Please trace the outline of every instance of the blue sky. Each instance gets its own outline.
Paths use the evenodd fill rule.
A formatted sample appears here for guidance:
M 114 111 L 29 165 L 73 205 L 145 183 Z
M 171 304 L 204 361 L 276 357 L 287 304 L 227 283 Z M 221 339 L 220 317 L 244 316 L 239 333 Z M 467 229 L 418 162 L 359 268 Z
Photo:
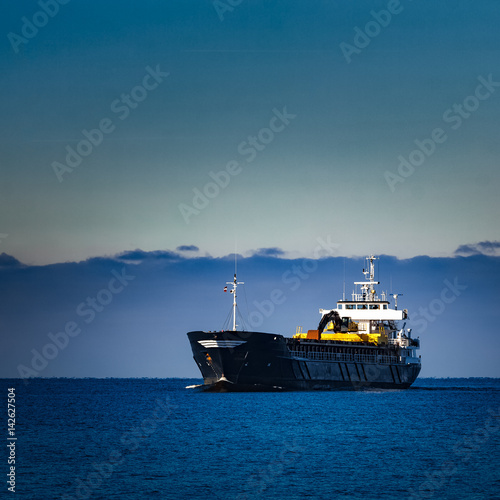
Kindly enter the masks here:
M 318 238 L 329 233 L 339 246 L 338 255 L 363 255 L 371 251 L 406 258 L 418 255 L 451 256 L 458 246 L 498 240 L 498 118 L 500 107 L 499 10 L 495 1 L 446 0 L 441 2 L 245 1 L 219 15 L 212 1 L 74 2 L 56 5 L 45 17 L 40 2 L 16 2 L 2 8 L 0 139 L 1 162 L 0 207 L 1 250 L 33 265 L 84 259 L 139 248 L 150 251 L 193 244 L 212 256 L 224 256 L 236 249 L 245 254 L 262 247 L 279 247 L 291 258 L 312 255 Z M 398 173 L 399 157 L 407 158 L 439 128 L 442 132 L 429 155 L 404 178 Z M 69 167 L 65 156 L 79 147 L 85 154 L 76 168 Z M 97 144 L 83 144 L 86 129 Z M 196 206 L 194 198 L 201 192 L 209 195 Z M 357 49 L 345 58 L 345 43 Z M 272 121 L 277 112 L 286 119 Z M 481 100 L 474 98 L 479 85 Z M 218 186 L 210 174 L 219 175 Z M 104 124 L 102 132 L 90 132 Z
M 499 213 L 500 11 L 495 0 L 397 1 L 246 1 L 225 10 L 226 0 L 119 1 L 14 1 L 1 7 L 0 82 L 0 283 L 2 352 L 9 353 L 2 376 L 16 375 L 19 364 L 29 364 L 32 349 L 41 349 L 67 322 L 86 319 L 75 312 L 82 299 L 105 288 L 124 267 L 138 275 L 87 326 L 43 372 L 44 376 L 196 376 L 185 334 L 188 329 L 220 328 L 228 307 L 213 291 L 232 277 L 232 252 L 240 253 L 242 279 L 248 282 L 249 302 L 265 300 L 273 288 L 287 287 L 282 274 L 307 258 L 320 258 L 317 269 L 261 327 L 292 335 L 297 325 L 316 326 L 318 307 L 330 307 L 340 294 L 342 257 L 348 257 L 348 283 L 360 277 L 358 255 L 385 254 L 394 284 L 404 293 L 412 314 L 437 300 L 447 283 L 466 283 L 466 290 L 422 331 L 425 376 L 498 376 L 498 345 L 491 330 L 497 308 L 490 295 L 485 310 L 482 295 L 498 277 Z M 469 306 L 492 348 L 471 360 L 469 345 L 472 321 Z M 443 350 L 450 354 L 449 362 L 442 363 Z

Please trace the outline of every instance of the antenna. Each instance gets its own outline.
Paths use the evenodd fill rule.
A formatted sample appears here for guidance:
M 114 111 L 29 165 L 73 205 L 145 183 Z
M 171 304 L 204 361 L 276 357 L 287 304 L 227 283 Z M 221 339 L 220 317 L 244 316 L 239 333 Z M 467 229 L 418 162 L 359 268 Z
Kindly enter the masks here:
M 344 259 L 344 271 L 343 288 L 343 299 L 345 302 L 345 287 L 346 275 L 345 260 L 345 256 Z
M 392 294 L 393 299 L 394 297 L 395 303 L 395 308 L 397 311 L 397 302 L 398 296 L 402 296 L 404 294 L 399 294 L 395 293 L 397 294 Z
M 235 235 L 235 250 L 234 254 L 235 266 L 235 275 L 236 277 L 237 269 L 237 240 Z

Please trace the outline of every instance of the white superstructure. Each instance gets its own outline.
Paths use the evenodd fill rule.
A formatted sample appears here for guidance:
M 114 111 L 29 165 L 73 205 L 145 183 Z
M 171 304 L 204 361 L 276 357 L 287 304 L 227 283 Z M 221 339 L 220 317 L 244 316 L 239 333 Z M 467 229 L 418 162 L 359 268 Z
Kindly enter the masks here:
M 341 318 L 346 330 L 363 334 L 378 334 L 387 339 L 388 343 L 399 347 L 402 356 L 407 357 L 407 362 L 420 362 L 416 355 L 416 350 L 420 347 L 419 339 L 411 339 L 411 328 L 405 329 L 406 323 L 401 327 L 396 322 L 409 319 L 407 309 L 399 310 L 397 306 L 397 298 L 402 294 L 391 294 L 394 301 L 394 307 L 392 307 L 386 292 L 382 292 L 379 296 L 374 286 L 381 283 L 375 280 L 375 267 L 374 263 L 377 258 L 372 255 L 366 258 L 367 267 L 362 270 L 366 281 L 354 282 L 355 288 L 352 293 L 351 300 L 344 299 L 337 301 L 337 307 L 333 309 L 320 309 L 321 318 L 335 310 Z M 329 323 L 324 332 L 332 331 L 334 327 L 333 323 Z

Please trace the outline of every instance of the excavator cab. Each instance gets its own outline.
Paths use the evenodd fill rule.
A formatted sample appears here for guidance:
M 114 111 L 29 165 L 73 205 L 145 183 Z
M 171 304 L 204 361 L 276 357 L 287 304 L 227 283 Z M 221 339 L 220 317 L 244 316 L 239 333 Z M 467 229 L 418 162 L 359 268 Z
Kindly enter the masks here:
M 351 323 L 351 318 L 349 317 L 342 317 L 342 322 L 340 330 L 340 332 L 345 333 L 349 331 L 350 321 Z

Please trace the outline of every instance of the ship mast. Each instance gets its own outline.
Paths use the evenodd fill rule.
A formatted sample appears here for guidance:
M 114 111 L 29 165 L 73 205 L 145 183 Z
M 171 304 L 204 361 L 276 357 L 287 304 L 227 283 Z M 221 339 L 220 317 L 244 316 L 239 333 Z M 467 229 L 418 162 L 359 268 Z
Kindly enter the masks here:
M 362 295 L 363 301 L 368 300 L 374 300 L 376 294 L 374 286 L 380 283 L 378 281 L 374 281 L 375 275 L 375 270 L 374 261 L 378 259 L 372 255 L 371 255 L 365 259 L 369 266 L 365 269 L 363 269 L 363 274 L 365 275 L 365 279 L 369 279 L 369 281 L 359 282 L 353 282 L 357 285 L 361 285 Z
M 236 290 L 238 285 L 243 284 L 245 283 L 243 282 L 238 282 L 237 279 L 236 274 L 235 272 L 233 282 L 226 282 L 226 285 L 232 285 L 233 287 L 231 291 L 229 292 L 233 294 L 233 326 L 232 331 L 236 331 L 236 327 L 237 327 L 236 323 L 237 305 L 236 296 L 237 298 Z

